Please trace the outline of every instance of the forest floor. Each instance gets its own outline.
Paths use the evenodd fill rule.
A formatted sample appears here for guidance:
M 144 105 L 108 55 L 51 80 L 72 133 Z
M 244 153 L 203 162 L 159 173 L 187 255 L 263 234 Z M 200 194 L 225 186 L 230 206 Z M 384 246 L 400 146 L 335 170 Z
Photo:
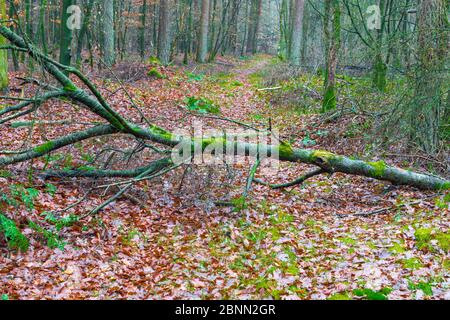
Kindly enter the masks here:
M 242 193 L 252 161 L 248 159 L 231 167 L 198 165 L 181 168 L 164 178 L 142 183 L 132 190 L 132 198 L 121 198 L 99 214 L 58 230 L 50 222 L 47 212 L 64 208 L 78 200 L 93 183 L 89 181 L 59 180 L 46 181 L 26 176 L 29 165 L 21 164 L 0 172 L 0 211 L 17 222 L 24 235 L 30 239 L 29 250 L 23 253 L 8 250 L 0 237 L 0 295 L 5 299 L 414 299 L 450 299 L 450 223 L 448 195 L 393 186 L 371 179 L 340 174 L 313 178 L 300 187 L 284 190 L 273 190 L 256 184 L 249 194 L 247 204 L 238 210 L 213 205 L 215 201 L 238 199 Z M 220 107 L 221 115 L 265 128 L 270 124 L 281 131 L 281 137 L 297 147 L 323 149 L 349 156 L 374 158 L 378 151 L 365 137 L 371 127 L 367 118 L 359 114 L 343 114 L 336 120 L 327 121 L 319 114 L 321 81 L 319 76 L 304 73 L 281 83 L 267 78 L 280 76 L 271 57 L 259 56 L 251 59 L 219 59 L 218 63 L 201 66 L 145 67 L 117 66 L 115 71 L 134 101 L 152 121 L 168 129 L 187 128 L 196 120 L 211 128 L 231 128 L 233 124 L 192 116 L 180 107 L 187 97 L 203 98 Z M 98 120 L 67 102 L 51 102 L 40 110 L 51 121 L 75 119 L 71 126 L 35 126 L 33 145 L 82 127 L 83 123 Z M 111 141 L 100 138 L 53 155 L 46 160 L 34 160 L 33 166 L 80 166 L 93 157 L 94 150 L 106 144 L 125 148 L 132 140 Z M 127 95 L 117 80 L 105 71 L 105 75 L 89 74 L 114 107 L 136 122 L 140 117 L 130 105 Z M 275 183 L 290 182 L 308 168 L 304 165 L 287 163 L 278 168 L 262 167 L 257 174 L 258 178 Z M 30 130 L 17 125 L 2 128 L 1 148 L 11 149 L 28 138 Z M 63 214 L 83 215 L 90 208 L 101 203 L 111 194 L 93 194 L 81 204 Z M 405 167 L 413 166 L 409 160 L 386 156 L 388 163 Z M 366 216 L 357 214 L 370 213 L 387 207 L 383 213 Z M 344 101 L 356 92 L 345 92 Z M 344 76 L 342 82 L 357 81 Z M 22 90 L 17 80 L 12 86 Z M 363 82 L 357 89 L 366 91 Z M 30 226 L 30 220 L 42 227 Z

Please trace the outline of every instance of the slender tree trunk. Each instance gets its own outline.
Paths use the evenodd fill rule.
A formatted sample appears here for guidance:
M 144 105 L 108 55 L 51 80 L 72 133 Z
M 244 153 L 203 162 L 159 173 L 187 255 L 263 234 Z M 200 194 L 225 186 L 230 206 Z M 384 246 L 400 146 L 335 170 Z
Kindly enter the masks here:
M 264 0 L 258 0 L 257 7 L 257 11 L 255 28 L 255 32 L 253 48 L 253 54 L 256 54 L 258 50 L 258 46 L 260 45 L 260 41 L 262 25 L 263 2 L 263 1 Z
M 258 35 L 260 31 L 261 27 L 261 20 L 262 14 L 263 0 L 252 0 L 250 13 L 248 30 L 247 47 L 247 53 L 254 54 L 257 52 L 258 44 Z
M 40 0 L 40 4 L 39 23 L 39 34 L 40 40 L 42 47 L 43 53 L 46 54 L 48 53 L 47 43 L 46 30 L 45 16 L 45 11 L 47 8 L 47 0 Z
M 27 37 L 30 42 L 34 42 L 33 20 L 32 11 L 32 1 L 30 0 L 26 0 L 25 5 L 25 21 L 26 25 L 25 28 L 27 35 Z M 33 73 L 34 69 L 33 59 L 29 58 L 28 59 L 28 68 L 27 72 L 31 75 Z
M 301 40 L 303 23 L 304 13 L 304 0 L 295 0 L 295 4 L 293 21 L 293 25 L 291 37 L 290 50 L 290 63 L 296 66 L 299 66 L 301 61 L 300 60 Z
M 170 61 L 170 43 L 171 45 L 170 36 L 170 0 L 160 0 L 159 17 L 158 42 L 158 47 L 157 54 L 159 59 L 163 65 L 168 65 Z
M 61 17 L 60 38 L 60 54 L 59 61 L 61 64 L 69 66 L 71 63 L 71 55 L 72 57 L 71 49 L 73 34 L 67 23 L 70 15 L 67 11 L 70 6 L 73 5 L 74 0 L 63 0 L 62 7 Z
M 16 51 L 11 51 L 12 60 L 13 58 L 14 71 L 18 71 L 19 67 L 19 59 Z M 18 19 L 17 17 L 16 10 L 14 4 L 10 3 L 9 10 L 9 14 L 10 18 Z M 14 25 L 11 25 L 11 29 L 14 33 L 15 30 Z M 3 1 L 4 4 L 6 4 L 6 0 L 1 0 L 0 1 Z M 0 41 L 1 43 L 1 39 Z
M 77 52 L 76 61 L 77 67 L 81 65 L 82 56 L 83 44 L 85 37 L 89 42 L 88 35 L 88 29 L 92 12 L 93 5 L 95 0 L 89 0 L 89 2 L 84 15 L 83 19 L 83 23 L 80 31 L 78 36 L 77 45 Z
M 381 28 L 377 30 L 375 42 L 375 60 L 373 66 L 373 79 L 372 79 L 374 87 L 380 91 L 380 92 L 384 92 L 386 89 L 387 79 L 386 81 L 387 70 L 387 66 L 384 60 L 383 55 L 383 45 L 385 28 L 387 27 L 387 22 L 385 21 L 389 18 L 386 6 L 386 0 L 380 0 L 379 3 L 382 19 Z
M 0 92 L 4 91 L 8 86 L 9 81 L 8 78 L 8 51 L 6 50 L 0 50 Z M 0 16 L 2 17 L 6 17 L 6 0 L 0 0 Z M 2 45 L 6 45 L 7 41 L 6 40 L 3 36 L 0 36 L 0 46 Z
M 206 59 L 208 51 L 208 40 L 209 22 L 210 0 L 202 0 L 201 13 L 200 26 L 200 30 L 198 40 L 199 45 L 197 55 L 197 62 L 204 63 Z
M 259 0 L 248 0 L 252 2 L 250 2 L 250 11 L 248 19 L 247 35 L 247 39 L 246 52 L 252 55 L 255 51 L 254 47 L 256 34 L 255 36 L 256 31 L 257 1 Z
M 191 51 L 192 34 L 193 10 L 193 0 L 189 0 L 187 3 L 187 19 L 185 29 L 185 37 L 184 46 L 183 51 L 184 49 L 184 55 L 183 62 L 184 64 L 188 64 L 189 60 L 189 55 Z
M 285 59 L 289 57 L 289 52 L 288 48 L 289 44 L 288 28 L 289 14 L 288 8 L 289 6 L 289 1 L 287 0 L 282 0 L 281 2 L 280 15 L 280 33 L 279 56 L 283 59 Z
M 143 3 L 141 9 L 141 23 L 139 33 L 140 55 L 142 60 L 144 60 L 145 56 L 145 38 L 146 24 L 147 4 L 147 0 L 143 0 Z
M 309 14 L 310 16 L 309 9 L 309 4 L 307 1 L 304 6 L 303 19 L 302 24 L 303 22 L 302 30 L 302 34 L 301 49 L 300 56 L 301 64 L 305 65 L 306 63 L 306 59 L 308 44 L 309 23 Z
M 103 22 L 102 26 L 103 32 L 103 43 L 104 61 L 107 66 L 112 66 L 115 62 L 116 57 L 115 56 L 115 30 L 114 25 L 115 27 L 114 18 L 114 0 L 103 0 Z
M 339 0 L 326 0 L 326 5 L 324 27 L 324 31 L 326 50 L 326 68 L 324 82 L 324 94 L 322 112 L 327 112 L 335 108 L 336 108 L 336 89 L 335 87 L 336 81 L 335 77 L 336 73 L 338 54 L 341 42 L 341 12 Z

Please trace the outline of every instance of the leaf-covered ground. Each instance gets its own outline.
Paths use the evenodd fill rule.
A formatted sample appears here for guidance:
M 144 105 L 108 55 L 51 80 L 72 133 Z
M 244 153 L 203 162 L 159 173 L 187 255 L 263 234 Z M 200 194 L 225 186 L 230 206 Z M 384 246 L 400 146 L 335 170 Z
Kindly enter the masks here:
M 30 164 L 17 165 L 2 171 L 0 176 L 0 212 L 14 221 L 30 241 L 29 250 L 22 254 L 8 248 L 4 239 L 0 238 L 0 293 L 4 299 L 363 299 L 450 299 L 450 227 L 448 195 L 395 187 L 371 179 L 338 174 L 331 177 L 317 177 L 298 188 L 274 191 L 256 184 L 249 195 L 247 204 L 238 210 L 213 205 L 215 201 L 237 199 L 242 194 L 251 160 L 231 167 L 198 165 L 179 169 L 163 179 L 140 183 L 133 189 L 132 197 L 122 198 L 109 206 L 100 214 L 69 225 L 56 225 L 46 212 L 62 209 L 78 201 L 96 182 L 68 180 L 44 181 L 32 175 Z M 325 149 L 355 157 L 375 156 L 364 137 L 372 125 L 364 116 L 352 114 L 344 115 L 336 121 L 325 121 L 317 112 L 320 107 L 320 77 L 306 73 L 282 84 L 281 89 L 263 90 L 278 85 L 266 82 L 272 61 L 269 57 L 262 56 L 249 60 L 223 60 L 211 65 L 167 68 L 151 65 L 144 67 L 117 66 L 116 74 L 124 81 L 125 91 L 111 74 L 92 74 L 96 84 L 116 109 L 136 122 L 141 120 L 138 112 L 131 106 L 128 93 L 151 121 L 170 129 L 190 127 L 194 120 L 201 120 L 210 128 L 231 128 L 231 123 L 191 116 L 182 107 L 189 97 L 218 107 L 222 116 L 265 127 L 270 124 L 280 130 L 283 138 L 298 147 Z M 32 127 L 32 140 L 29 127 L 19 125 L 2 127 L 1 149 L 16 149 L 25 141 L 36 144 L 86 126 L 97 119 L 82 109 L 67 102 L 52 102 L 44 105 L 38 113 L 49 121 L 74 121 L 68 125 L 40 124 Z M 132 139 L 97 138 L 46 158 L 33 161 L 33 168 L 55 167 L 63 168 L 86 166 L 100 147 L 131 148 Z M 280 164 L 280 169 L 260 168 L 256 177 L 272 182 L 288 182 L 309 168 L 303 165 Z M 82 215 L 111 195 L 111 193 L 89 195 L 82 203 L 63 214 Z M 344 92 L 342 99 L 352 99 L 365 85 L 362 79 L 356 88 Z M 386 159 L 392 164 L 408 167 L 413 163 L 396 156 Z M 138 159 L 130 158 L 126 165 L 137 166 L 155 156 L 150 155 Z M 13 86 L 29 95 L 34 89 L 28 86 L 22 88 L 17 81 Z M 354 214 L 369 213 L 388 207 L 386 213 L 364 216 Z M 343 77 L 342 82 L 357 81 Z M 204 111 L 198 103 L 195 111 Z

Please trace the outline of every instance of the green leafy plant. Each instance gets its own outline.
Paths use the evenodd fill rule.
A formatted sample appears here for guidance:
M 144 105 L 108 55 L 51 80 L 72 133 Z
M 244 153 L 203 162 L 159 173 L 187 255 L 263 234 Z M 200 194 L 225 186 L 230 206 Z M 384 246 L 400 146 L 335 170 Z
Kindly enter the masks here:
M 79 221 L 79 217 L 74 215 L 70 215 L 66 217 L 61 218 L 57 218 L 53 213 L 49 212 L 43 212 L 41 215 L 45 217 L 45 221 L 46 221 L 54 225 L 57 231 L 60 231 L 62 228 L 71 226 Z
M 152 56 L 148 58 L 147 63 L 153 65 L 161 65 L 161 61 L 156 57 L 154 56 Z
M 348 293 L 346 292 L 342 292 L 344 293 L 338 293 L 334 294 L 327 298 L 327 300 L 352 300 Z
M 39 191 L 33 188 L 25 188 L 21 185 L 17 184 L 10 186 L 10 193 L 11 197 L 3 197 L 3 200 L 7 202 L 9 204 L 15 206 L 16 206 L 20 203 L 18 201 L 22 202 L 26 207 L 27 209 L 32 210 L 34 209 L 34 201 L 39 195 Z
M 29 221 L 29 227 L 39 234 L 43 236 L 43 237 L 46 241 L 47 246 L 52 249 L 59 248 L 57 249 L 64 250 L 65 246 L 67 243 L 62 240 L 57 234 L 51 231 L 44 228 L 36 223 L 32 221 Z
M 158 79 L 163 79 L 167 78 L 156 69 L 158 68 L 152 68 L 148 71 L 147 75 L 150 77 L 154 77 Z
M 409 280 L 408 287 L 411 290 L 422 290 L 426 297 L 427 296 L 432 296 L 433 294 L 432 286 L 430 283 L 422 281 L 416 284 L 410 281 Z
M 186 72 L 186 74 L 188 78 L 188 82 L 198 82 L 203 80 L 205 76 L 204 74 L 198 74 L 191 72 Z
M 54 184 L 48 183 L 46 185 L 46 190 L 45 188 L 46 193 L 50 194 L 50 195 L 54 196 L 57 190 L 56 186 L 52 185 Z
M 353 294 L 358 297 L 368 300 L 388 300 L 388 295 L 392 292 L 392 288 L 384 288 L 378 291 L 373 291 L 375 290 L 364 288 L 366 289 L 357 289 L 353 290 Z
M 23 235 L 17 227 L 15 223 L 2 214 L 0 214 L 0 231 L 4 236 L 7 242 L 9 248 L 18 250 L 22 251 L 26 251 L 29 246 L 29 242 L 27 238 Z
M 208 113 L 217 114 L 221 113 L 219 107 L 215 105 L 212 101 L 206 98 L 200 97 L 187 97 L 184 102 L 187 104 L 187 108 L 191 111 L 194 111 L 205 114 Z

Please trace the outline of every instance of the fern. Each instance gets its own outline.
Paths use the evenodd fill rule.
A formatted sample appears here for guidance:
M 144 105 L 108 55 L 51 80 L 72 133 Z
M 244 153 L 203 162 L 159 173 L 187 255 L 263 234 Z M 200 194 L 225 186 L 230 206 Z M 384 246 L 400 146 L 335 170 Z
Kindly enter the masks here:
M 0 214 L 0 231 L 4 236 L 10 248 L 22 251 L 26 251 L 29 246 L 29 242 L 27 238 L 23 235 L 17 227 L 15 223 L 2 214 Z
M 75 215 L 70 215 L 66 217 L 61 218 L 57 218 L 53 213 L 49 212 L 44 212 L 40 215 L 44 216 L 46 221 L 54 225 L 57 231 L 60 231 L 62 228 L 71 226 L 79 221 L 79 217 Z
M 47 246 L 52 249 L 59 248 L 60 250 L 64 250 L 65 246 L 67 243 L 62 240 L 58 235 L 53 232 L 46 229 L 36 223 L 32 221 L 29 221 L 29 225 L 31 229 L 32 229 L 39 234 L 41 234 L 45 239 L 47 243 Z

